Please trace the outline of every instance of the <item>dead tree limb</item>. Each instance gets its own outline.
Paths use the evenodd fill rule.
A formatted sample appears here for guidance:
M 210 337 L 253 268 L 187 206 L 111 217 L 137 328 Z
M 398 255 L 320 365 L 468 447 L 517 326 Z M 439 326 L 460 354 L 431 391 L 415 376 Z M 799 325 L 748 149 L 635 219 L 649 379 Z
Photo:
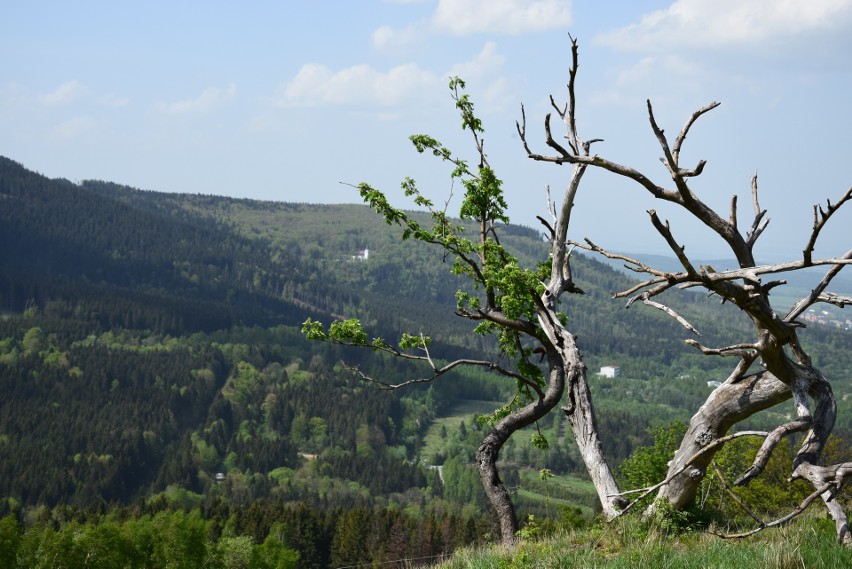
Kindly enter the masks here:
M 800 429 L 806 434 L 790 470 L 813 482 L 819 496 L 824 485 L 814 469 L 835 422 L 836 406 L 830 383 L 814 366 L 797 337 L 801 323 L 794 321 L 807 307 L 820 300 L 844 306 L 849 299 L 828 293 L 825 289 L 833 277 L 845 266 L 852 263 L 849 251 L 843 256 L 814 261 L 812 253 L 820 233 L 839 208 L 852 199 L 852 187 L 834 204 L 828 201 L 825 207 L 815 206 L 811 233 L 800 260 L 758 266 L 753 255 L 754 245 L 766 229 L 769 221 L 759 203 L 757 176 L 752 177 L 750 187 L 755 217 L 746 236 L 741 233 L 737 220 L 736 197 L 732 199 L 727 217 L 722 217 L 691 190 L 690 181 L 704 171 L 707 162 L 701 160 L 692 168 L 680 165 L 682 146 L 698 119 L 719 105 L 713 102 L 693 112 L 671 145 L 656 119 L 651 101 L 647 101 L 647 117 L 662 153 L 661 160 L 673 185 L 667 188 L 644 173 L 601 156 L 580 152 L 580 145 L 570 144 L 568 150 L 554 141 L 550 129 L 550 116 L 545 119 L 546 145 L 555 153 L 549 156 L 531 151 L 525 139 L 525 128 L 518 128 L 529 158 L 535 161 L 597 167 L 631 180 L 655 198 L 678 205 L 721 238 L 736 260 L 737 268 L 718 271 L 708 266 L 696 267 L 672 233 L 668 223 L 649 210 L 651 223 L 684 268 L 678 273 L 664 273 L 632 260 L 608 254 L 612 258 L 623 258 L 632 270 L 648 274 L 649 278 L 613 296 L 631 298 L 628 307 L 639 298 L 645 303 L 675 286 L 682 288 L 700 287 L 739 308 L 754 326 L 754 340 L 747 342 L 736 342 L 723 349 L 706 348 L 694 341 L 689 342 L 708 355 L 732 355 L 740 357 L 740 362 L 727 381 L 718 387 L 694 416 L 669 471 L 672 479 L 660 487 L 658 499 L 665 499 L 678 509 L 692 500 L 714 452 L 699 452 L 711 441 L 721 439 L 733 424 L 763 409 L 793 397 L 797 420 L 779 427 L 773 432 L 779 437 Z M 783 279 L 763 283 L 763 276 L 798 270 L 818 265 L 831 267 L 823 281 L 783 319 L 770 303 L 769 290 L 784 284 Z M 767 372 L 755 377 L 761 388 L 758 392 L 743 393 L 743 375 L 750 364 L 758 358 Z M 851 544 L 844 512 L 833 500 L 823 498 L 837 526 L 839 539 Z M 746 479 L 758 475 L 762 464 L 776 443 L 772 437 L 756 460 Z M 601 248 L 587 241 L 591 249 L 606 254 Z M 683 315 L 670 314 L 683 324 Z

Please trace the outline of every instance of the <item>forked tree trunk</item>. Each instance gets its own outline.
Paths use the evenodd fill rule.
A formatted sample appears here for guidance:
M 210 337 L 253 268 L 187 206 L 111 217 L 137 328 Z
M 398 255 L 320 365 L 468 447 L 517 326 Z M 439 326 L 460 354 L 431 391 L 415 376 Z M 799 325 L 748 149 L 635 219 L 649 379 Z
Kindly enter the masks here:
M 711 443 L 724 436 L 731 426 L 762 410 L 772 407 L 793 397 L 796 404 L 798 418 L 776 428 L 766 439 L 752 465 L 735 484 L 746 484 L 761 473 L 772 451 L 782 438 L 794 432 L 808 431 L 793 464 L 793 477 L 808 480 L 817 492 L 852 470 L 852 463 L 823 467 L 816 464 L 834 424 L 836 409 L 834 397 L 829 383 L 818 370 L 809 365 L 783 365 L 779 371 L 795 370 L 792 378 L 788 378 L 793 388 L 768 371 L 744 377 L 737 381 L 727 381 L 717 388 L 692 418 L 679 448 L 669 466 L 668 476 L 673 478 L 659 490 L 658 499 L 664 499 L 677 509 L 682 508 L 693 500 L 714 454 L 722 447 L 707 447 Z M 848 547 L 852 545 L 852 536 L 845 511 L 835 498 L 836 488 L 819 493 L 835 525 L 837 542 Z M 806 396 L 806 390 L 817 404 L 813 414 L 808 410 Z M 646 513 L 653 513 L 656 502 L 647 508 Z
M 547 309 L 542 304 L 539 308 L 539 322 L 553 347 L 548 352 L 548 358 L 553 369 L 559 370 L 567 379 L 567 403 L 563 409 L 571 425 L 574 437 L 587 471 L 596 489 L 604 516 L 608 519 L 614 518 L 623 507 L 629 502 L 619 494 L 619 490 L 613 474 L 604 456 L 598 430 L 593 403 L 586 376 L 587 369 L 577 348 L 575 336 L 566 330 L 558 320 L 552 310 Z
M 480 478 L 487 496 L 498 516 L 502 544 L 510 546 L 516 544 L 519 524 L 509 491 L 500 478 L 497 466 L 500 450 L 514 432 L 532 424 L 546 415 L 558 404 L 564 393 L 564 374 L 559 370 L 552 370 L 547 390 L 534 402 L 514 411 L 496 423 L 489 433 L 485 436 L 476 453 L 476 462 Z
M 687 461 L 699 455 L 689 466 L 659 490 L 658 499 L 665 499 L 676 509 L 682 508 L 694 499 L 709 464 L 718 449 L 701 452 L 708 444 L 724 436 L 733 425 L 762 410 L 770 408 L 790 398 L 791 394 L 790 388 L 767 371 L 745 377 L 736 382 L 726 381 L 715 390 L 692 418 L 680 446 L 669 465 L 668 476 L 673 475 L 683 468 Z M 654 509 L 653 503 L 647 512 Z

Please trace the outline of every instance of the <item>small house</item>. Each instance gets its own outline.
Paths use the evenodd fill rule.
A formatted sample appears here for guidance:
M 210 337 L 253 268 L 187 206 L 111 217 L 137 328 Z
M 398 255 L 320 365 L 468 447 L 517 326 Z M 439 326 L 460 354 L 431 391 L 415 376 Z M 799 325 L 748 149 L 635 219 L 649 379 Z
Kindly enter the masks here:
M 598 375 L 609 378 L 615 378 L 621 376 L 621 370 L 619 366 L 613 365 L 607 365 L 600 368 L 600 371 Z
M 369 250 L 370 249 L 366 248 L 364 250 L 357 253 L 356 255 L 352 256 L 352 259 L 355 260 L 364 262 L 369 260 Z

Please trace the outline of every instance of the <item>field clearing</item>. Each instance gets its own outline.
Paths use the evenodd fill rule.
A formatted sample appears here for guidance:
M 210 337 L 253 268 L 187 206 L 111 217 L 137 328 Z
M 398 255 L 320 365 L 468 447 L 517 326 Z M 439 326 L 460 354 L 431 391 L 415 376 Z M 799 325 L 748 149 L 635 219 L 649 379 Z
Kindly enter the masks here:
M 600 509 L 597 496 L 594 486 L 591 481 L 574 474 L 555 475 L 545 482 L 540 479 L 539 472 L 531 469 L 525 469 L 520 472 L 521 484 L 519 495 L 540 503 L 562 504 L 579 507 L 582 511 L 584 516 L 591 517 Z
M 451 407 L 446 415 L 436 418 L 429 427 L 424 438 L 424 445 L 420 455 L 424 457 L 431 457 L 440 452 L 445 447 L 446 442 L 441 436 L 441 430 L 443 426 L 449 433 L 458 429 L 460 424 L 464 421 L 469 428 L 475 414 L 482 415 L 489 414 L 501 406 L 504 402 L 481 400 L 460 400 Z
M 558 474 L 544 482 L 540 479 L 539 470 L 524 468 L 519 471 L 521 483 L 516 492 L 520 502 L 535 505 L 536 510 L 549 509 L 551 514 L 555 516 L 557 505 L 579 506 L 584 517 L 594 517 L 598 500 L 593 484 L 586 478 L 573 474 Z M 450 444 L 449 437 L 445 439 L 440 435 L 443 428 L 448 433 L 456 433 L 463 421 L 469 429 L 475 415 L 490 414 L 502 404 L 498 401 L 476 400 L 460 400 L 449 409 L 446 415 L 436 418 L 428 428 L 424 441 L 422 456 L 428 459 L 440 453 Z M 525 445 L 530 443 L 525 439 L 516 437 L 516 445 Z

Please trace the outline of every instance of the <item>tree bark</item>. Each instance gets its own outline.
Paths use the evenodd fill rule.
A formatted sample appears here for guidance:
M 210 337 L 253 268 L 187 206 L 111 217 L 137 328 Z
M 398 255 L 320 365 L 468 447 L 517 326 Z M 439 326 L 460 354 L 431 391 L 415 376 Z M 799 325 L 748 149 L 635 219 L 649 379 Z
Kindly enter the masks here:
M 587 370 L 576 344 L 576 338 L 562 326 L 553 310 L 543 302 L 539 306 L 539 322 L 549 341 L 550 345 L 547 353 L 552 373 L 561 373 L 568 380 L 568 400 L 563 409 L 571 425 L 574 437 L 587 470 L 595 487 L 605 517 L 612 520 L 629 501 L 619 495 L 619 490 L 613 474 L 603 454 L 594 408 L 586 377 Z
M 511 413 L 496 423 L 489 433 L 485 436 L 476 453 L 476 461 L 480 478 L 487 496 L 496 511 L 500 525 L 501 541 L 504 545 L 511 546 L 517 543 L 517 534 L 519 526 L 515 510 L 508 490 L 500 478 L 497 463 L 501 448 L 514 432 L 532 424 L 546 415 L 556 406 L 563 396 L 565 383 L 565 376 L 561 368 L 551 368 L 547 391 L 535 401 Z
M 723 437 L 731 426 L 762 410 L 770 408 L 790 398 L 792 394 L 789 387 L 769 372 L 762 372 L 734 381 L 730 379 L 717 388 L 691 419 L 680 446 L 669 465 L 669 476 L 684 467 L 685 463 L 697 454 L 698 458 L 659 491 L 657 499 L 665 499 L 675 508 L 682 508 L 693 500 L 709 465 L 718 449 L 702 452 L 705 447 L 716 439 Z M 651 513 L 654 509 L 653 503 L 645 513 Z

